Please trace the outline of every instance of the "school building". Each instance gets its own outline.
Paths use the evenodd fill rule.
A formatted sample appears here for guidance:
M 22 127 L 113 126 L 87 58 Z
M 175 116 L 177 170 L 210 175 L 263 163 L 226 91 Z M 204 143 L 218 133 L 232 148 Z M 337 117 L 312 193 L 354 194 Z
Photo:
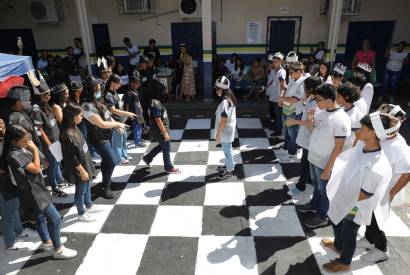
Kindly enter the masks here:
M 141 48 L 147 46 L 149 38 L 155 38 L 164 61 L 168 55 L 177 54 L 179 42 L 186 42 L 198 65 L 197 72 L 202 83 L 205 97 L 210 97 L 212 93 L 212 56 L 217 54 L 229 57 L 233 52 L 241 55 L 247 66 L 254 57 L 262 57 L 268 52 L 293 50 L 306 54 L 320 41 L 325 41 L 329 60 L 339 60 L 349 65 L 355 51 L 360 48 L 362 39 L 369 38 L 377 55 L 376 71 L 383 71 L 383 54 L 388 44 L 403 40 L 410 41 L 410 33 L 408 29 L 410 22 L 408 12 L 410 5 L 408 0 L 245 0 L 4 0 L 0 0 L 0 51 L 5 52 L 14 50 L 17 36 L 22 37 L 26 54 L 36 56 L 41 50 L 46 49 L 53 54 L 65 55 L 65 48 L 73 43 L 73 37 L 81 37 L 91 65 L 95 62 L 95 55 L 100 47 L 110 45 L 114 54 L 122 62 L 127 63 L 126 53 L 121 39 L 128 37 Z

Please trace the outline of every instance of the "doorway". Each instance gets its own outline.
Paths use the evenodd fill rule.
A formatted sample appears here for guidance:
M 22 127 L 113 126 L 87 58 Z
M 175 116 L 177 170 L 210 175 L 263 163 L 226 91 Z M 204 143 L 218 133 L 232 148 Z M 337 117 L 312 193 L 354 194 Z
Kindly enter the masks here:
M 110 37 L 109 33 L 108 24 L 92 24 L 92 27 L 94 40 L 96 51 L 97 56 L 100 57 L 109 55 L 113 55 L 113 53 L 110 41 Z
M 286 55 L 289 51 L 293 51 L 295 45 L 298 45 L 300 40 L 300 35 L 301 23 L 302 17 L 278 17 L 268 17 L 267 23 L 266 50 L 268 52 L 274 53 L 275 52 L 281 52 Z

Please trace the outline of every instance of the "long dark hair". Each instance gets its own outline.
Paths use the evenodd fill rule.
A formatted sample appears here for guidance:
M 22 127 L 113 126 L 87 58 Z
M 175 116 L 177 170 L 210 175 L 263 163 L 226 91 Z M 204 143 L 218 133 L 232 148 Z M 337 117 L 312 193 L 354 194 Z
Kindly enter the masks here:
M 227 90 L 221 90 L 223 91 L 222 96 L 224 99 L 228 99 L 228 101 L 233 102 L 231 103 L 235 106 L 237 106 L 237 101 L 236 97 L 233 92 L 229 89 L 225 89 Z
M 96 100 L 95 95 L 94 95 L 99 84 L 101 88 L 101 86 L 98 81 L 94 76 L 89 76 L 85 81 L 83 90 L 80 101 L 93 104 L 100 112 L 103 112 L 104 106 L 104 102 L 103 93 L 101 90 L 101 98 L 98 100 Z
M 63 110 L 63 117 L 62 122 L 60 128 L 60 139 L 64 141 L 65 140 L 67 140 L 68 136 L 74 136 L 76 139 L 75 132 L 76 126 L 75 121 L 75 117 L 79 115 L 82 111 L 81 107 L 78 104 L 71 102 L 66 105 L 66 106 Z
M 234 67 L 236 71 L 238 68 L 237 62 L 240 61 L 241 61 L 240 70 L 243 71 L 244 69 L 244 63 L 242 59 L 243 58 L 237 57 L 236 61 L 235 59 L 235 63 Z
M 7 138 L 8 140 L 12 142 L 20 140 L 28 133 L 28 131 L 24 126 L 17 124 L 12 124 L 12 125 L 8 127 L 6 132 Z
M 329 62 L 323 62 L 318 66 L 323 65 L 327 68 L 325 76 L 322 76 L 323 78 L 323 82 L 326 82 L 331 72 L 331 63 Z M 319 70 L 318 75 L 321 76 L 320 72 L 320 67 Z
M 107 81 L 105 86 L 104 97 L 108 91 L 112 91 L 110 89 L 112 83 L 117 83 L 117 84 L 121 83 L 121 77 L 116 74 L 112 74 Z

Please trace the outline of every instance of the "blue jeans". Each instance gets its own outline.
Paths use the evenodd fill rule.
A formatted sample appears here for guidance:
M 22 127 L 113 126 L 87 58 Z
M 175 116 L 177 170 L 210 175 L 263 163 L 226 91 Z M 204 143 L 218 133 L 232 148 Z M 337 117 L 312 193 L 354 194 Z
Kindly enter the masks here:
M 342 251 L 340 258 L 340 262 L 347 265 L 351 264 L 352 258 L 354 254 L 356 247 L 356 241 L 357 233 L 360 227 L 361 226 L 357 224 L 350 219 L 345 218 L 337 225 L 332 224 L 332 226 L 335 238 L 334 241 L 334 245 L 338 250 Z
M 60 167 L 60 163 L 58 162 L 57 161 L 48 148 L 49 147 L 46 147 L 45 154 L 49 164 L 49 166 L 47 170 L 48 182 L 49 184 L 52 188 L 54 190 L 58 188 L 57 184 L 65 181 L 62 175 Z
M 318 213 L 321 218 L 326 218 L 328 209 L 329 207 L 329 203 L 326 191 L 326 187 L 328 182 L 328 180 L 321 180 L 320 177 L 323 171 L 324 170 L 312 164 L 310 164 L 310 172 L 312 183 L 314 190 L 313 195 L 311 201 L 312 206 L 314 206 L 318 212 Z
M 146 156 L 145 154 L 145 159 L 150 163 L 156 155 L 162 151 L 163 153 L 163 158 L 164 166 L 165 170 L 168 170 L 174 167 L 171 161 L 170 154 L 171 149 L 171 145 L 170 141 L 167 141 L 161 140 L 158 145 L 151 150 Z
M 19 198 L 15 198 L 8 201 L 4 200 L 0 194 L 1 225 L 2 233 L 6 247 L 12 247 L 15 242 L 15 234 L 21 234 L 24 229 L 21 222 L 18 210 L 19 206 Z
M 50 233 L 53 246 L 56 249 L 61 246 L 60 234 L 61 226 L 61 217 L 59 213 L 53 204 L 54 203 L 50 203 L 46 209 L 43 212 L 39 211 L 37 215 L 36 224 L 36 228 L 39 235 L 43 243 L 44 243 L 50 240 Z M 47 216 L 51 222 L 50 226 L 51 232 L 49 232 L 47 224 Z
M 391 88 L 391 93 L 389 94 L 393 97 L 394 97 L 396 93 L 399 80 L 400 76 L 400 71 L 398 72 L 396 72 L 385 69 L 383 77 L 383 83 L 382 87 L 380 91 L 380 96 L 384 96 L 389 87 Z
M 98 144 L 94 144 L 94 147 L 99 155 L 101 156 L 101 165 L 102 179 L 102 183 L 104 187 L 109 187 L 111 184 L 111 177 L 117 162 L 116 159 L 114 152 L 109 141 L 103 141 L 102 143 Z
M 82 182 L 75 185 L 75 193 L 74 202 L 76 206 L 79 215 L 83 215 L 85 212 L 84 204 L 87 209 L 88 209 L 92 207 L 91 195 L 90 186 L 90 181 L 82 181 Z
M 285 137 L 284 145 L 284 149 L 288 151 L 288 154 L 292 155 L 296 155 L 297 153 L 297 147 L 296 140 L 299 128 L 298 124 L 293 126 L 287 127 L 285 121 L 288 119 L 294 119 L 299 120 L 301 116 L 302 115 L 296 115 L 294 112 L 293 114 L 287 115 L 283 114 L 283 129 Z
M 227 169 L 228 172 L 232 172 L 234 169 L 235 164 L 232 149 L 232 143 L 230 142 L 221 142 L 222 148 L 225 158 L 225 165 Z
M 137 120 L 135 118 L 133 121 L 132 119 L 132 123 L 133 131 L 134 141 L 135 145 L 136 145 L 140 144 L 141 140 L 141 137 L 143 124 L 139 124 Z
M 127 147 L 126 145 L 127 135 L 126 131 L 123 131 L 123 133 L 121 133 L 116 130 L 115 129 L 112 133 L 111 143 L 114 154 L 117 161 L 117 164 L 124 160 L 128 160 Z

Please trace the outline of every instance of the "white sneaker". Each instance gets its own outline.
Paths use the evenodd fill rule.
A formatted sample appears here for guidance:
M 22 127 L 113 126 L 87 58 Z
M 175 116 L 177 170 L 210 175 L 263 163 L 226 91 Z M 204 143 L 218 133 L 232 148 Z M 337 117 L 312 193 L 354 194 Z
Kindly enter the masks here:
M 67 248 L 66 247 L 62 245 L 60 249 L 60 251 L 54 251 L 53 254 L 53 258 L 56 259 L 69 259 L 73 258 L 77 256 L 77 252 L 78 251 Z
M 84 222 L 89 223 L 87 222 L 92 222 L 96 221 L 96 219 L 92 217 L 86 212 L 87 213 L 82 214 L 84 215 L 79 215 L 78 219 L 80 222 Z
M 366 253 L 361 256 L 360 259 L 371 263 L 377 263 L 385 261 L 389 259 L 389 251 L 384 252 L 376 248 L 373 248 Z
M 99 213 L 104 211 L 104 209 L 98 206 L 94 205 L 92 207 L 88 209 L 86 207 L 86 213 L 89 214 L 95 213 Z
M 364 236 L 363 238 L 361 238 L 358 242 L 357 240 L 356 248 L 363 248 L 369 250 L 373 249 L 374 247 L 374 245 L 369 242 Z
M 50 244 L 42 243 L 39 248 L 43 251 L 46 252 L 46 251 L 50 251 L 54 249 L 53 246 L 53 244 Z M 67 242 L 67 237 L 61 237 L 60 239 L 61 245 L 62 245 Z

